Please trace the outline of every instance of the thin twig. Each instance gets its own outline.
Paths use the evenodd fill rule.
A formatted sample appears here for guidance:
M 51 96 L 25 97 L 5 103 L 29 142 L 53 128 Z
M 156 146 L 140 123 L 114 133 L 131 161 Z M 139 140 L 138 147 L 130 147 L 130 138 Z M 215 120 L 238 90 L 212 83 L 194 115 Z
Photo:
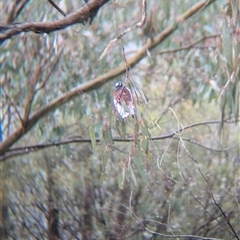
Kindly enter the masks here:
M 32 103 L 35 93 L 35 87 L 40 76 L 42 72 L 42 69 L 39 63 L 38 66 L 35 70 L 34 75 L 32 80 L 30 80 L 29 88 L 29 92 L 27 97 L 26 100 L 24 111 L 23 120 L 23 124 L 25 125 L 27 123 L 31 108 Z
M 217 238 L 205 237 L 194 235 L 175 235 L 173 232 L 173 235 L 169 235 L 156 232 L 149 229 L 148 229 L 136 215 L 133 211 L 132 214 L 133 216 L 143 228 L 146 231 L 150 233 L 154 236 L 160 236 L 164 238 L 175 238 L 173 239 L 181 238 L 185 239 L 187 238 L 201 240 L 221 240 Z
M 3 92 L 6 97 L 6 99 L 9 103 L 10 101 L 10 107 L 11 105 L 14 109 L 22 125 L 23 123 L 23 119 L 16 105 L 12 100 L 12 97 L 11 97 L 6 93 L 4 89 L 2 89 Z
M 48 74 L 46 75 L 44 80 L 42 81 L 38 87 L 37 89 L 36 87 L 35 93 L 37 93 L 40 89 L 44 88 L 44 87 L 49 79 L 50 79 L 50 77 L 54 69 L 58 63 L 59 61 L 65 46 L 65 44 L 63 44 L 56 55 L 52 61 L 47 64 L 44 64 L 47 66 L 42 66 L 42 68 L 44 68 L 48 70 Z M 53 47 L 52 50 L 54 49 Z
M 227 217 L 225 213 L 221 207 L 217 202 L 213 194 L 208 181 L 203 173 L 197 160 L 188 150 L 186 147 L 182 138 L 180 138 L 181 143 L 187 154 L 196 164 L 199 172 L 206 183 L 207 186 L 212 199 L 214 203 L 220 211 L 222 214 L 222 215 L 227 223 L 231 230 L 231 231 L 225 227 L 221 224 L 220 225 L 224 227 L 227 231 L 239 240 L 239 238 L 231 223 L 230 222 L 229 218 Z
M 190 194 L 193 198 L 204 210 L 209 216 L 217 222 L 217 223 L 231 234 L 232 234 L 232 232 L 228 230 L 230 229 L 226 228 L 226 226 L 221 223 L 218 219 L 218 217 L 222 216 L 220 215 L 217 217 L 212 214 L 211 213 L 211 212 L 206 209 L 206 208 L 197 197 L 195 197 L 193 193 L 189 190 L 188 190 Z
M 182 140 L 186 142 L 188 142 L 204 149 L 215 152 L 226 152 L 235 147 L 240 146 L 240 142 L 238 143 L 223 149 L 217 149 L 208 147 L 203 145 L 198 142 L 195 141 L 191 139 L 183 138 L 181 137 Z M 175 139 L 180 140 L 180 137 L 176 137 L 175 136 L 174 141 Z
M 68 15 L 60 8 L 51 0 L 48 0 L 51 5 L 55 8 L 65 17 Z
M 126 34 L 136 28 L 142 28 L 146 21 L 146 0 L 142 0 L 142 16 L 141 21 L 137 23 L 137 24 L 133 26 L 128 28 L 117 36 L 117 37 L 110 41 L 106 48 L 105 48 L 103 52 L 99 58 L 99 61 L 101 61 L 107 54 L 114 44 Z
M 215 33 L 217 34 L 212 34 L 204 36 L 184 46 L 177 48 L 167 49 L 159 51 L 153 51 L 152 54 L 155 55 L 160 55 L 164 54 L 173 53 L 185 50 L 188 50 L 194 47 L 197 48 L 213 48 L 210 46 L 195 46 L 195 44 L 196 45 L 201 42 L 205 41 L 207 39 L 211 38 L 215 38 L 220 37 L 221 34 L 219 33 Z

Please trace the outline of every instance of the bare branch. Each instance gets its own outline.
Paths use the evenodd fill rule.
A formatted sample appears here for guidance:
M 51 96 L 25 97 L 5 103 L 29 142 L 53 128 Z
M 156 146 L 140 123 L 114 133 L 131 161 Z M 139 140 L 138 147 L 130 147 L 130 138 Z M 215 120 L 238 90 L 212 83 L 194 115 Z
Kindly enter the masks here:
M 205 237 L 194 235 L 177 235 L 173 233 L 172 235 L 169 235 L 156 232 L 149 229 L 144 225 L 144 222 L 139 219 L 135 213 L 131 211 L 132 216 L 135 218 L 138 223 L 142 226 L 144 230 L 150 233 L 154 236 L 160 236 L 164 238 L 170 239 L 174 238 L 172 239 L 177 239 L 181 238 L 186 239 L 190 238 L 190 239 L 207 240 L 221 240 L 217 238 Z M 129 211 L 131 210 L 129 209 L 128 209 Z
M 4 22 L 6 23 L 4 24 L 8 24 L 16 20 L 16 19 L 25 6 L 29 1 L 30 0 L 15 0 L 14 4 L 13 2 L 12 4 L 7 17 Z
M 91 0 L 89 3 L 74 13 L 62 19 L 50 22 L 33 22 L 14 24 L 15 23 L 9 24 L 0 24 L 0 31 L 5 33 L 0 35 L 0 43 L 1 43 L 10 38 L 23 32 L 30 32 L 28 31 L 34 32 L 40 34 L 44 33 L 48 33 L 66 28 L 66 27 L 79 23 L 83 24 L 87 23 L 88 20 L 90 20 L 90 24 L 96 15 L 98 11 L 103 5 L 109 1 L 110 0 Z
M 29 116 L 30 110 L 32 103 L 35 91 L 35 87 L 39 78 L 42 69 L 40 65 L 38 63 L 38 66 L 35 71 L 34 74 L 34 76 L 29 85 L 30 85 L 30 87 L 28 95 L 26 99 L 26 102 L 24 111 L 23 120 L 23 124 L 26 124 Z
M 219 33 L 215 33 L 217 34 L 212 34 L 204 36 L 186 45 L 179 48 L 175 48 L 163 50 L 155 52 L 152 53 L 155 54 L 162 54 L 173 53 L 185 50 L 189 50 L 190 49 L 199 43 L 205 41 L 207 39 L 211 38 L 215 38 L 220 37 L 221 34 Z M 205 46 L 203 47 L 204 46 L 199 46 L 195 48 L 206 48 Z
M 228 218 L 223 210 L 220 205 L 221 204 L 218 204 L 214 196 L 212 191 L 208 180 L 202 171 L 200 167 L 199 163 L 195 157 L 191 154 L 185 145 L 184 140 L 183 140 L 180 135 L 180 140 L 184 149 L 189 157 L 196 163 L 198 170 L 205 182 L 208 188 L 208 190 L 211 196 L 211 198 L 213 202 L 217 207 L 220 211 L 221 213 L 231 230 L 230 230 L 225 227 L 224 228 L 233 236 L 237 239 L 239 240 L 240 239 L 237 234 L 234 228 L 230 222 L 229 218 Z M 222 223 L 221 226 L 223 226 Z
M 12 97 L 9 96 L 7 92 L 4 92 L 6 91 L 2 89 L 2 90 L 6 97 L 6 99 L 9 103 L 9 105 L 13 107 L 21 123 L 23 123 L 23 119 L 16 105 L 12 100 Z
M 0 156 L 0 161 L 3 161 L 13 157 L 31 153 L 32 152 L 40 150 L 46 148 L 59 146 L 67 144 L 76 143 L 91 143 L 91 139 L 89 138 L 83 138 L 80 136 L 70 136 L 70 137 L 54 142 L 50 142 L 46 143 L 31 145 L 9 149 L 3 156 Z M 220 119 L 215 121 L 211 121 L 196 123 L 189 125 L 177 130 L 172 133 L 160 136 L 153 136 L 148 139 L 151 141 L 157 141 L 172 138 L 174 137 L 175 140 L 179 140 L 186 141 L 190 143 L 198 146 L 207 150 L 217 152 L 225 152 L 232 148 L 237 147 L 240 143 L 228 147 L 224 149 L 216 149 L 205 146 L 197 142 L 190 139 L 186 139 L 181 137 L 176 136 L 180 133 L 185 130 L 200 126 L 213 124 L 217 124 L 221 123 Z M 118 137 L 113 137 L 113 141 L 116 142 L 126 142 L 126 143 L 134 141 L 133 137 L 126 138 Z M 109 145 L 107 146 L 118 151 L 125 153 L 124 151 L 120 149 L 113 145 Z M 235 121 L 223 121 L 226 123 L 235 123 Z M 102 139 L 98 138 L 95 140 L 99 143 Z
M 142 0 L 142 15 L 141 22 L 139 22 L 136 26 L 140 28 L 142 28 L 144 25 L 146 21 L 146 0 Z
M 53 61 L 50 62 L 50 64 L 48 64 L 49 61 L 52 56 L 52 54 L 54 50 L 54 48 L 52 48 L 50 52 L 48 57 L 42 62 L 44 63 L 39 62 L 38 66 L 33 74 L 34 76 L 30 83 L 30 88 L 26 101 L 24 112 L 23 123 L 25 124 L 27 123 L 31 108 L 32 103 L 35 95 L 37 91 L 44 87 L 44 86 L 52 73 L 59 60 L 64 48 L 64 45 L 63 45 L 58 52 Z M 36 90 L 36 85 L 40 78 L 44 68 L 45 66 L 47 70 L 48 68 L 48 73 L 47 75 L 38 88 Z
M 58 51 L 58 52 L 53 60 L 48 64 L 46 64 L 46 69 L 49 69 L 48 73 L 45 77 L 45 78 L 40 84 L 36 90 L 35 92 L 37 92 L 45 86 L 50 77 L 50 76 L 52 73 L 54 69 L 58 63 L 59 61 L 65 46 L 64 43 L 59 50 Z

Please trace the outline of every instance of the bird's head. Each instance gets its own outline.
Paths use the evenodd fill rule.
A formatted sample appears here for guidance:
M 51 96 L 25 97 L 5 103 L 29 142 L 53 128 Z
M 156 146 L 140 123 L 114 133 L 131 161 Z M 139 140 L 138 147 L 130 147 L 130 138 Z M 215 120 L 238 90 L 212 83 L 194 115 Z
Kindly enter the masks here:
M 122 82 L 117 82 L 115 85 L 114 89 L 116 90 L 114 91 L 118 91 L 122 89 L 124 85 L 123 84 Z

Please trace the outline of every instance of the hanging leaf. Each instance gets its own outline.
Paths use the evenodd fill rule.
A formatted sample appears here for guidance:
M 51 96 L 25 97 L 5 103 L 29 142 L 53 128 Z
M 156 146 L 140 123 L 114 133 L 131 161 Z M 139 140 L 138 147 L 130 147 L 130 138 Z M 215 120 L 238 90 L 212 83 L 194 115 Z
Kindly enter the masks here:
M 145 182 L 147 185 L 148 183 L 148 181 L 145 173 L 143 168 L 143 164 L 142 153 L 140 149 L 138 149 L 137 153 L 134 158 L 134 162 L 136 166 L 138 171 L 142 178 Z
M 115 126 L 118 133 L 121 137 L 125 137 L 126 135 L 126 124 L 124 120 L 120 119 L 116 119 Z
M 148 125 L 147 122 L 143 117 L 142 119 L 142 123 L 141 121 L 142 127 L 142 135 L 141 146 L 144 152 L 146 153 L 148 152 L 149 140 L 151 138 L 151 134 L 150 136 Z
M 61 125 L 58 126 L 53 129 L 53 130 L 57 136 L 62 137 L 60 136 L 64 135 L 65 131 L 64 127 Z
M 105 172 L 104 170 L 101 174 L 100 180 L 101 184 L 105 179 Z
M 137 185 L 137 181 L 134 173 L 132 167 L 130 163 L 128 165 L 128 171 L 130 172 L 131 176 L 132 179 L 135 185 Z
M 70 157 L 72 155 L 72 151 L 70 145 L 68 144 L 65 145 L 65 150 L 66 156 Z
M 105 142 L 105 144 L 114 144 L 113 137 L 112 139 L 112 134 L 110 126 L 108 122 L 108 120 L 106 120 L 105 124 L 102 129 L 102 135 L 103 139 Z
M 216 57 L 216 65 L 215 63 L 214 68 L 211 74 L 211 76 L 213 76 L 214 77 L 217 73 L 220 67 L 220 57 L 218 54 Z
M 89 132 L 92 146 L 95 151 L 96 149 L 96 139 L 94 129 L 92 125 L 89 127 Z
M 228 71 L 230 74 L 233 66 L 232 51 L 233 51 L 232 36 L 230 27 L 228 25 L 227 19 L 224 19 L 223 24 L 222 31 L 223 49 L 224 57 L 225 57 L 227 61 L 227 65 Z
M 106 151 L 101 151 L 101 154 L 100 154 L 102 162 L 102 166 L 100 167 L 102 167 L 102 171 L 100 181 L 103 182 L 105 178 L 105 172 L 107 163 L 108 155 Z
M 53 141 L 59 140 L 61 136 L 65 133 L 65 130 L 63 126 L 59 125 L 59 126 L 54 127 L 50 133 L 49 136 L 50 140 Z
M 121 132 L 119 120 L 116 120 L 115 125 L 117 132 L 119 135 L 120 136 L 122 136 L 122 132 Z
M 125 165 L 122 170 L 122 172 L 119 176 L 118 179 L 118 183 L 119 189 L 123 189 L 124 187 L 123 188 L 125 179 L 125 172 L 126 170 Z
M 236 78 L 236 82 L 234 87 L 235 89 L 234 94 L 235 92 L 234 99 L 235 97 L 234 101 L 235 105 L 234 106 L 234 113 L 236 123 L 239 116 L 239 96 L 240 98 L 239 87 L 238 87 L 240 80 L 240 70 L 239 68 L 239 73 L 237 77 Z

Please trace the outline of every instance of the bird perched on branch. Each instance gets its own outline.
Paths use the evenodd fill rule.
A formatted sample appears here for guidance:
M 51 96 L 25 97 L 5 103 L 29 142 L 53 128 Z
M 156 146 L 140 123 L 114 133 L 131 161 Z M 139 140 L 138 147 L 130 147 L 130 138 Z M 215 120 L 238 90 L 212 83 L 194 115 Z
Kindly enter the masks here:
M 125 118 L 129 116 L 130 114 L 133 118 L 135 113 L 135 108 L 131 91 L 121 82 L 117 82 L 115 85 L 114 90 L 114 96 L 113 100 L 114 106 L 119 115 L 123 118 Z

